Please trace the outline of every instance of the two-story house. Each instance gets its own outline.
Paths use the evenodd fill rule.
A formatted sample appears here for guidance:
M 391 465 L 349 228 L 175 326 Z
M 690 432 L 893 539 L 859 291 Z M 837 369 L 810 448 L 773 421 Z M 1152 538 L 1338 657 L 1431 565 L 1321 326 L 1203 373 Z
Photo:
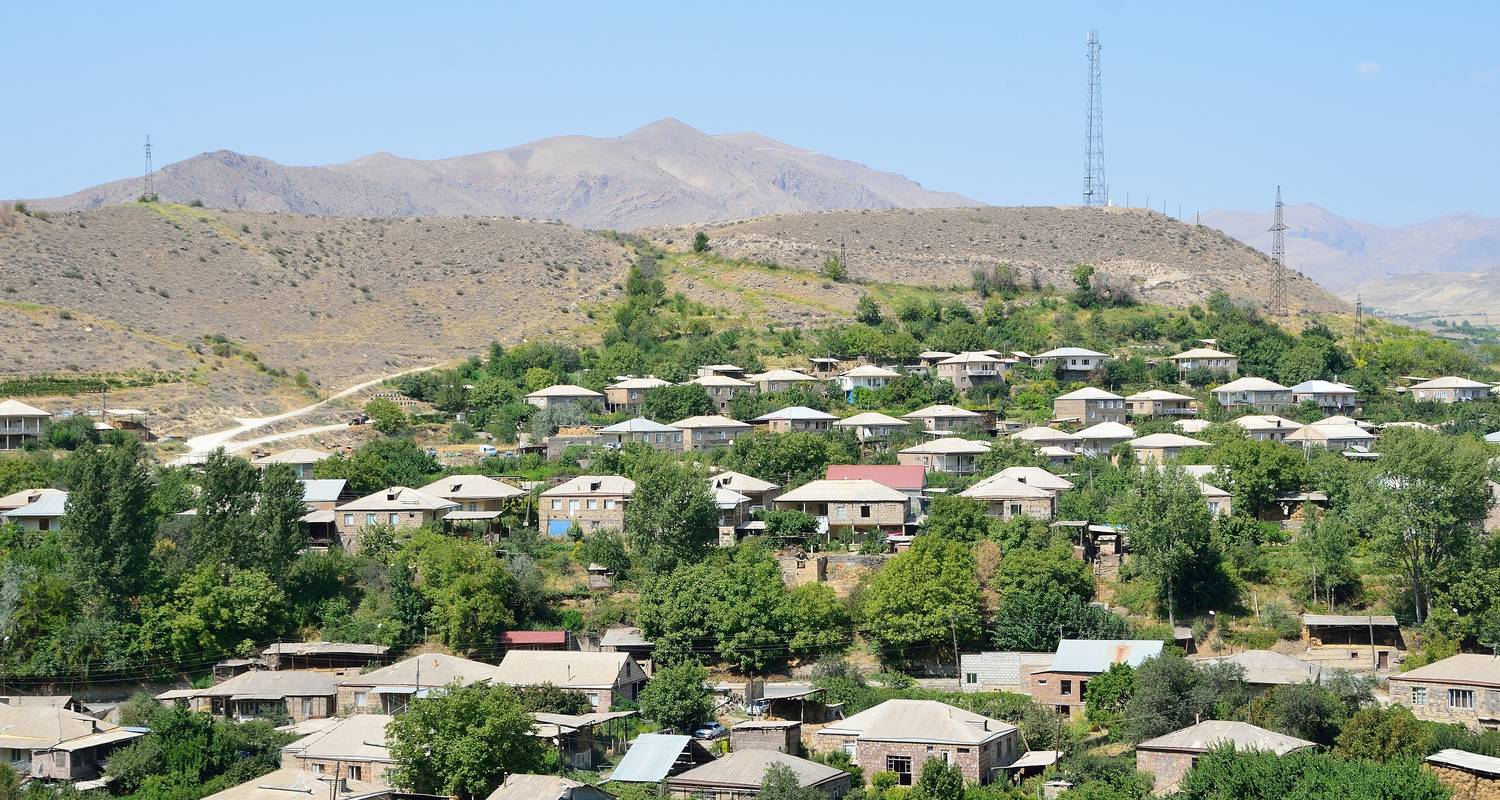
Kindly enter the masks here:
M 686 418 L 672 423 L 671 427 L 681 431 L 683 436 L 683 450 L 706 450 L 731 447 L 736 438 L 754 430 L 752 425 L 720 415 L 706 415 Z
M 950 382 L 961 392 L 967 392 L 978 386 L 1003 380 L 1005 373 L 1004 366 L 999 358 L 984 353 L 972 352 L 964 352 L 939 361 L 934 368 L 937 377 Z
M 873 365 L 860 365 L 844 372 L 835 379 L 837 385 L 845 395 L 847 401 L 853 402 L 856 390 L 861 389 L 876 391 L 885 387 L 890 381 L 901 377 L 901 373 L 886 368 Z
M 379 491 L 335 507 L 336 532 L 345 550 L 357 550 L 363 529 L 378 525 L 401 529 L 417 528 L 440 521 L 450 512 L 458 508 L 458 503 L 429 495 L 416 489 L 398 486 Z
M 0 450 L 20 450 L 28 443 L 39 439 L 50 421 L 52 415 L 46 411 L 12 399 L 0 401 Z
M 658 423 L 643 417 L 638 417 L 601 428 L 598 433 L 606 447 L 618 447 L 628 443 L 644 443 L 655 449 L 670 452 L 681 452 L 684 448 L 684 432 L 673 426 Z
M 774 369 L 748 376 L 744 379 L 754 385 L 759 392 L 766 393 L 789 390 L 800 386 L 804 387 L 819 383 L 820 379 L 798 370 L 797 369 Z
M 1090 456 L 1107 455 L 1113 447 L 1136 438 L 1134 430 L 1130 427 L 1115 421 L 1104 421 L 1090 426 L 1074 434 L 1077 443 L 1075 449 L 1080 454 Z
M 1418 383 L 1410 387 L 1409 392 L 1414 400 L 1447 403 L 1463 402 L 1473 400 L 1481 400 L 1490 396 L 1492 388 L 1489 384 L 1460 377 L 1448 376 Z
M 819 518 L 829 530 L 851 529 L 857 533 L 883 532 L 889 534 L 903 534 L 909 519 L 910 499 L 906 494 L 869 479 L 837 480 L 823 480 L 811 481 L 776 497 L 773 503 L 777 510 L 797 510 Z
M 935 404 L 901 416 L 903 419 L 912 421 L 928 432 L 941 433 L 961 429 L 983 427 L 985 420 L 985 415 L 979 412 L 961 408 L 948 404 Z
M 876 412 L 864 412 L 833 422 L 833 428 L 853 430 L 858 441 L 866 444 L 883 442 L 903 433 L 912 426 L 910 422 Z
M 1121 423 L 1125 422 L 1125 401 L 1123 397 L 1096 387 L 1086 387 L 1060 395 L 1054 399 L 1053 421 L 1089 426 L 1104 422 Z
M 1196 370 L 1223 374 L 1233 378 L 1238 372 L 1238 356 L 1207 347 L 1197 347 L 1168 357 L 1176 366 L 1180 377 L 1186 379 L 1187 374 Z
M 1273 413 L 1292 404 L 1291 389 L 1266 379 L 1257 377 L 1243 377 L 1212 389 L 1211 393 L 1218 403 L 1226 409 L 1251 408 L 1260 412 Z
M 1057 366 L 1057 375 L 1060 380 L 1081 380 L 1087 377 L 1089 373 L 1101 367 L 1110 356 L 1084 348 L 1072 347 L 1063 347 L 1050 350 L 1030 357 L 1032 365 L 1038 367 L 1055 362 Z
M 584 534 L 601 528 L 623 533 L 626 507 L 635 487 L 634 481 L 620 476 L 608 475 L 581 475 L 540 493 L 539 516 L 539 529 L 551 536 L 566 536 L 575 523 Z
M 472 526 L 482 526 L 488 535 L 497 535 L 502 532 L 499 520 L 504 512 L 520 504 L 528 495 L 526 491 L 510 484 L 487 476 L 475 474 L 461 474 L 441 478 L 419 489 L 423 493 L 456 503 L 457 507 L 447 512 L 443 518 L 446 523 L 461 523 Z
M 1245 431 L 1249 438 L 1259 441 L 1283 441 L 1287 436 L 1303 427 L 1300 423 L 1279 416 L 1266 414 L 1267 415 L 1247 415 L 1235 418 L 1232 422 Z
M 952 436 L 939 438 L 900 450 L 897 454 L 897 463 L 920 465 L 931 471 L 962 475 L 972 474 L 976 469 L 976 463 L 979 457 L 990 451 L 989 443 Z
M 755 384 L 734 376 L 721 374 L 712 374 L 708 375 L 700 375 L 686 383 L 702 386 L 713 402 L 717 411 L 721 414 L 727 412 L 734 397 L 741 392 L 755 390 Z
M 1290 387 L 1293 404 L 1299 405 L 1310 402 L 1315 404 L 1326 414 L 1341 414 L 1358 409 L 1358 391 L 1347 385 L 1324 380 L 1308 380 Z
M 708 481 L 710 490 L 726 489 L 747 497 L 750 501 L 750 512 L 769 508 L 780 490 L 780 485 L 741 473 L 728 470 L 718 470 L 711 473 Z
M 629 413 L 638 413 L 648 391 L 655 388 L 671 385 L 671 383 L 653 376 L 639 377 L 628 376 L 621 378 L 616 382 L 605 387 L 605 409 L 612 413 L 624 412 Z
M 524 399 L 529 404 L 543 409 L 589 402 L 602 405 L 605 397 L 602 393 L 572 384 L 557 384 L 527 394 Z
M 752 424 L 764 426 L 770 432 L 826 432 L 832 430 L 832 425 L 838 418 L 832 414 L 803 406 L 792 406 L 762 415 L 751 420 Z
M 1127 396 L 1125 400 L 1127 409 L 1131 415 L 1139 417 L 1157 416 L 1170 417 L 1187 417 L 1196 415 L 1197 411 L 1193 405 L 1194 397 L 1160 389 L 1153 389 L 1140 392 Z

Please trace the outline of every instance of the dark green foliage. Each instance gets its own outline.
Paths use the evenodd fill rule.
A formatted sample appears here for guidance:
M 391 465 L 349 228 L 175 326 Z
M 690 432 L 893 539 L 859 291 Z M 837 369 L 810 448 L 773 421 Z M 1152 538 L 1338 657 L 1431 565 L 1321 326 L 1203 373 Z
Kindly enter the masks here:
M 887 561 L 883 569 L 876 573 L 861 597 L 861 618 L 871 624 L 867 626 L 868 636 L 889 663 L 917 656 L 922 649 L 939 647 L 955 638 L 966 642 L 978 634 L 980 621 L 980 595 L 973 554 L 965 544 L 931 536 L 918 536 L 909 550 Z
M 131 439 L 106 448 L 87 446 L 75 452 L 63 467 L 70 492 L 66 511 L 61 523 L 61 537 L 68 552 L 81 596 L 107 602 L 119 602 L 142 593 L 150 581 L 150 557 L 157 521 L 152 511 L 151 496 L 152 488 L 143 449 L 138 441 Z
M 964 778 L 957 764 L 951 765 L 937 758 L 929 758 L 922 764 L 920 777 L 908 795 L 909 800 L 964 800 Z
M 580 715 L 590 712 L 591 707 L 586 696 L 578 691 L 561 689 L 550 683 L 514 688 L 522 706 L 527 712 L 541 712 L 557 714 Z
M 414 792 L 455 795 L 466 800 L 489 795 L 509 774 L 538 772 L 544 763 L 543 743 L 531 735 L 532 719 L 517 692 L 509 687 L 481 683 L 468 686 L 451 685 L 442 693 L 413 701 L 409 709 L 392 720 L 386 728 L 386 737 L 393 764 L 386 777 L 397 786 Z
M 704 253 L 710 250 L 709 239 L 706 233 L 701 230 L 695 233 L 692 245 L 693 252 L 698 253 Z
M 92 417 L 78 415 L 53 421 L 47 428 L 47 442 L 50 447 L 72 451 L 89 444 L 97 444 L 100 440 L 99 432 L 94 428 Z
M 1113 663 L 1106 672 L 1095 676 L 1087 682 L 1086 697 L 1086 714 L 1089 721 L 1102 727 L 1113 728 L 1134 693 L 1136 687 L 1135 670 L 1126 663 Z
M 626 526 L 632 564 L 650 574 L 665 574 L 681 564 L 690 564 L 702 559 L 710 545 L 716 541 L 719 514 L 703 472 L 693 464 L 664 461 L 652 465 L 643 473 L 635 476 L 636 487 L 626 511 Z
M 645 391 L 642 401 L 641 415 L 656 422 L 668 424 L 690 417 L 716 414 L 715 406 L 704 387 L 696 384 L 683 384 L 657 387 Z
M 1415 761 L 1396 761 L 1383 763 L 1343 759 L 1320 753 L 1303 751 L 1281 756 L 1266 752 L 1235 752 L 1231 747 L 1210 752 L 1199 759 L 1197 766 L 1182 780 L 1177 797 L 1183 800 L 1332 800 L 1446 800 L 1450 795 L 1449 790 Z
M 363 409 L 373 426 L 378 432 L 390 436 L 405 432 L 410 427 L 410 420 L 404 411 L 392 401 L 384 398 L 377 397 L 367 402 Z
M 1196 482 L 1179 468 L 1169 466 L 1160 470 L 1150 467 L 1137 471 L 1127 493 L 1115 504 L 1115 518 L 1128 530 L 1139 567 L 1156 584 L 1158 601 L 1171 620 L 1179 610 L 1194 611 L 1225 602 L 1226 583 L 1211 535 L 1211 519 Z
M 624 538 L 617 532 L 606 529 L 600 529 L 587 534 L 580 544 L 577 553 L 579 563 L 586 567 L 592 564 L 599 564 L 615 574 L 617 578 L 622 578 L 628 569 L 629 561 Z
M 669 730 L 688 733 L 698 724 L 710 718 L 714 707 L 713 696 L 707 684 L 708 672 L 694 661 L 684 661 L 675 665 L 658 668 L 641 693 L 639 701 L 642 714 Z
M 1132 631 L 1128 620 L 1103 608 L 1091 605 L 1082 597 L 1054 592 L 1037 593 L 1015 593 L 1005 598 L 997 609 L 993 625 L 995 647 L 1000 650 L 1053 651 L 1061 638 L 1098 639 L 1128 639 Z
M 872 326 L 879 326 L 882 321 L 880 306 L 868 295 L 861 295 L 856 305 L 855 316 L 856 321 L 862 324 Z
M 117 751 L 109 759 L 104 773 L 114 780 L 112 787 L 116 793 L 135 794 L 140 797 L 175 797 L 196 798 L 249 781 L 278 767 L 281 748 L 295 739 L 293 735 L 275 731 L 267 722 L 260 721 L 240 724 L 183 709 L 157 707 L 140 723 L 150 727 L 150 733 L 139 741 Z
M 1237 665 L 1227 663 L 1196 665 L 1188 661 L 1174 648 L 1168 648 L 1159 655 L 1145 660 L 1135 671 L 1135 689 L 1125 707 L 1121 730 L 1128 740 L 1138 742 L 1186 727 L 1204 719 L 1226 719 L 1250 698 L 1248 689 L 1243 680 L 1243 670 Z
M 1388 761 L 1398 759 L 1420 759 L 1429 754 L 1434 737 L 1430 727 L 1416 719 L 1411 710 L 1400 704 L 1387 707 L 1371 706 L 1360 710 L 1346 721 L 1337 737 L 1334 753 L 1340 757 L 1381 761 Z
M 747 436 L 738 437 L 722 462 L 725 467 L 785 486 L 795 486 L 823 476 L 829 463 L 858 463 L 859 457 L 857 445 L 851 437 L 832 436 L 800 432 L 775 433 L 757 432 Z
M 436 461 L 410 440 L 401 438 L 379 438 L 364 444 L 351 455 L 337 454 L 314 464 L 314 478 L 341 478 L 348 481 L 348 489 L 359 494 L 366 494 L 395 486 L 418 487 L 425 485 L 441 471 Z

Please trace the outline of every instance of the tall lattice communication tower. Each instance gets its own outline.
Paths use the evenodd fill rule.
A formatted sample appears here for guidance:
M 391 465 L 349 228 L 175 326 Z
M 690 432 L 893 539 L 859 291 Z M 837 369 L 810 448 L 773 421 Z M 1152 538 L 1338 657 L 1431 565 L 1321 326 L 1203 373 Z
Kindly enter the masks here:
M 1273 276 L 1272 291 L 1269 305 L 1273 313 L 1285 313 L 1287 309 L 1286 286 L 1285 232 L 1287 227 L 1284 223 L 1284 205 L 1279 184 L 1277 187 L 1272 226 L 1268 229 L 1272 234 L 1271 258 L 1278 268 Z
M 153 199 L 154 193 L 154 180 L 152 160 L 152 146 L 150 141 L 149 134 L 147 134 L 143 147 L 145 155 L 145 164 L 144 169 L 142 199 L 148 201 Z
M 1087 38 L 1088 66 L 1088 91 L 1086 133 L 1086 168 L 1083 200 L 1085 206 L 1104 206 L 1109 204 L 1108 188 L 1105 175 L 1103 141 L 1103 121 L 1100 54 L 1101 46 L 1097 31 L 1090 31 Z

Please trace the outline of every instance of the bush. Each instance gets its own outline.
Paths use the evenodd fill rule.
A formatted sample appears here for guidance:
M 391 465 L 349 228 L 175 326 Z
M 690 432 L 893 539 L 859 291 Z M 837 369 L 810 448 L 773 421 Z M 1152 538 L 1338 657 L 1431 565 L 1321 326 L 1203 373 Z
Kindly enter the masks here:
M 825 279 L 836 282 L 843 282 L 847 280 L 848 276 L 847 267 L 841 258 L 835 256 L 828 256 L 824 261 L 818 273 Z

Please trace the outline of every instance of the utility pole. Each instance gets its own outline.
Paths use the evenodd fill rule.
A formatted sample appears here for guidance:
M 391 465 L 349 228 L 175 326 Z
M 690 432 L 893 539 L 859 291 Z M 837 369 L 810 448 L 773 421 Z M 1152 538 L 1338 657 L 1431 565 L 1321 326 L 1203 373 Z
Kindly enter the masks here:
M 1284 205 L 1279 184 L 1276 190 L 1276 199 L 1274 209 L 1272 226 L 1268 229 L 1272 234 L 1271 260 L 1278 266 L 1273 276 L 1272 293 L 1269 304 L 1269 310 L 1274 314 L 1284 314 L 1286 310 L 1286 288 L 1285 231 L 1287 227 L 1284 223 Z
M 152 159 L 152 147 L 149 135 L 147 133 L 143 147 L 145 156 L 143 183 L 142 201 L 151 202 L 154 198 L 154 181 Z
M 1097 31 L 1090 31 L 1087 37 L 1088 83 L 1086 133 L 1085 175 L 1083 198 L 1085 206 L 1106 206 L 1110 203 L 1104 165 L 1102 96 L 1100 56 L 1101 46 Z

